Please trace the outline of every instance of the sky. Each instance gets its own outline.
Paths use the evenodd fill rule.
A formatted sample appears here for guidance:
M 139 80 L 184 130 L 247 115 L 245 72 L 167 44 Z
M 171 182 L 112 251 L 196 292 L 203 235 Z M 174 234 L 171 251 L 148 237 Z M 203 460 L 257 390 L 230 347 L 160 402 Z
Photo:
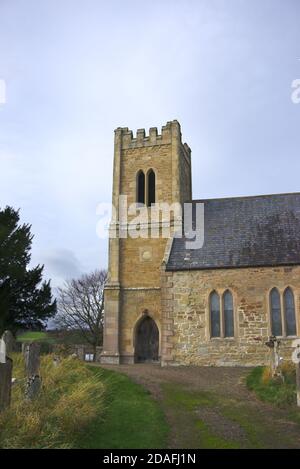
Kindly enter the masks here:
M 300 105 L 292 102 L 292 82 L 300 77 L 300 0 L 153 0 L 146 2 L 130 0 L 0 0 L 0 80 L 5 83 L 5 103 L 0 104 L 0 208 L 9 205 L 20 209 L 21 220 L 33 226 L 32 265 L 45 264 L 45 278 L 51 278 L 54 288 L 65 281 L 98 268 L 107 268 L 107 240 L 98 237 L 95 229 L 100 216 L 95 212 L 98 204 L 111 202 L 114 129 L 118 127 L 141 128 L 160 127 L 175 118 L 181 123 L 183 138 L 192 149 L 193 199 L 289 192 L 299 191 L 300 157 Z

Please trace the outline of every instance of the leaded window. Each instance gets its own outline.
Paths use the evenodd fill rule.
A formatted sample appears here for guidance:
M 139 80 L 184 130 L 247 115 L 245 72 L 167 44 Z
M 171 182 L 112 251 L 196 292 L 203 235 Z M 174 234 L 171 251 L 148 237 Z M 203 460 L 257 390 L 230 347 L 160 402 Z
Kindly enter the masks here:
M 232 293 L 228 290 L 224 293 L 223 298 L 223 303 L 224 325 L 224 336 L 227 337 L 234 337 L 234 323 L 233 304 L 233 300 Z
M 220 300 L 219 296 L 216 292 L 212 292 L 211 296 L 210 297 L 210 311 L 211 333 L 211 337 L 220 337 L 221 333 L 220 322 Z
M 270 293 L 270 299 L 271 319 L 271 323 L 272 335 L 277 336 L 281 336 L 282 334 L 282 327 L 281 306 L 280 295 L 278 290 L 276 289 L 278 288 L 273 288 Z

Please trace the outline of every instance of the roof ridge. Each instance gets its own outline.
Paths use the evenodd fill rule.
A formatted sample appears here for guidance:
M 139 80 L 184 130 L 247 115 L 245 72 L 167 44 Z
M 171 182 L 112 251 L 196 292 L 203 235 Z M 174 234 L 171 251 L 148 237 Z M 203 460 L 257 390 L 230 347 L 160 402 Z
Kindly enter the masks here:
M 193 199 L 187 202 L 202 202 L 220 200 L 232 200 L 241 199 L 262 198 L 267 198 L 281 196 L 286 196 L 299 195 L 300 197 L 300 192 L 291 192 L 287 193 L 278 193 L 268 194 L 250 195 L 242 196 L 222 197 L 211 198 L 199 199 Z

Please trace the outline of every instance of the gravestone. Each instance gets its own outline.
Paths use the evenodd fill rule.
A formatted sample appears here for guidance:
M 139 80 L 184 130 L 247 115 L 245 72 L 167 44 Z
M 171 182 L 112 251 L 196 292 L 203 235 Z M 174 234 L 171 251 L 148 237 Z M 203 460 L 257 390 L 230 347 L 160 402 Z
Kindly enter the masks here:
M 11 399 L 12 374 L 12 370 L 13 364 L 12 360 L 6 356 L 6 346 L 4 340 L 0 338 L 0 412 L 9 407 Z
M 76 353 L 79 360 L 84 360 L 85 356 L 84 346 L 82 345 L 77 345 L 76 348 Z
M 293 347 L 292 360 L 293 362 L 296 366 L 296 386 L 297 402 L 297 406 L 300 407 L 300 338 L 293 340 L 292 347 Z
M 15 348 L 15 340 L 13 334 L 8 330 L 7 330 L 3 333 L 2 338 L 6 345 L 6 355 L 9 356 L 11 355 Z
M 300 361 L 297 365 L 296 363 L 296 383 L 297 401 L 297 406 L 300 407 Z
M 53 359 L 53 363 L 54 367 L 57 367 L 59 365 L 61 360 L 59 356 L 54 356 Z
M 27 377 L 36 376 L 34 375 L 39 375 L 40 361 L 40 344 L 36 342 L 32 342 L 34 343 L 26 343 L 24 346 L 24 353 L 25 365 Z
M 0 339 L 0 363 L 6 363 L 6 345 L 4 340 L 2 339 Z
M 41 387 L 41 380 L 40 376 L 36 375 L 37 376 L 32 376 L 28 378 L 26 383 L 25 390 L 25 397 L 30 400 L 32 400 L 39 394 Z
M 280 361 L 279 350 L 281 342 L 280 341 L 276 336 L 272 336 L 268 339 L 270 340 L 264 344 L 268 347 L 269 347 L 270 351 L 270 368 L 272 373 L 272 377 L 280 376 L 282 379 L 282 374 L 280 368 Z
M 25 368 L 26 370 L 27 380 L 25 388 L 25 397 L 31 400 L 35 398 L 38 394 L 40 390 L 41 386 L 40 369 L 40 344 L 36 342 L 25 344 L 24 349 Z

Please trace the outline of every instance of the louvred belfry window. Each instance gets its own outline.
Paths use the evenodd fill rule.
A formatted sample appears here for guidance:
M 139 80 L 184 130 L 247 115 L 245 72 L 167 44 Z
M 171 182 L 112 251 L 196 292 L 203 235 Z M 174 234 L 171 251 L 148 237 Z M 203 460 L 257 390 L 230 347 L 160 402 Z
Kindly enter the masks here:
M 137 175 L 137 203 L 141 204 L 145 204 L 145 175 L 143 171 L 141 170 L 140 170 Z
M 147 204 L 150 208 L 152 204 L 155 204 L 155 174 L 153 170 L 150 170 L 148 173 L 148 191 Z

